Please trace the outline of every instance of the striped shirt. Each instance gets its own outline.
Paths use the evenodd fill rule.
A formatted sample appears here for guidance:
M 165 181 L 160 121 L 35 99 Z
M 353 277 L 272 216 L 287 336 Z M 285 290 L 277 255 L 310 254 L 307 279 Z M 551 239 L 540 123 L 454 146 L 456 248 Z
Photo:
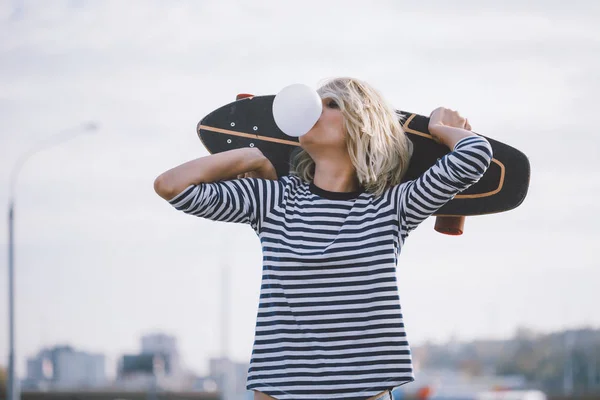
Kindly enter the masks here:
M 293 175 L 274 180 L 248 178 L 189 186 L 169 202 L 176 208 L 189 214 L 213 220 L 250 224 L 260 238 L 263 255 L 262 280 L 251 360 L 247 378 L 247 389 L 260 391 L 278 399 L 364 399 L 414 380 L 410 349 L 405 332 L 396 279 L 397 260 L 406 237 L 424 220 L 460 192 L 479 180 L 491 163 L 492 151 L 488 141 L 478 135 L 460 140 L 453 149 L 417 179 L 390 187 L 380 197 L 366 192 L 344 193 L 326 191 Z

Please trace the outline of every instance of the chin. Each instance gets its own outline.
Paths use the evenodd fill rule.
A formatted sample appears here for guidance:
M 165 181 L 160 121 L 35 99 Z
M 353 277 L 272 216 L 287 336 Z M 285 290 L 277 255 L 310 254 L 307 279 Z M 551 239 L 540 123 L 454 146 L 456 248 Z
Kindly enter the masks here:
M 314 142 L 312 133 L 314 132 L 312 130 L 307 133 L 306 134 L 299 137 L 299 142 L 301 146 L 301 147 L 305 148 L 305 146 L 309 145 Z

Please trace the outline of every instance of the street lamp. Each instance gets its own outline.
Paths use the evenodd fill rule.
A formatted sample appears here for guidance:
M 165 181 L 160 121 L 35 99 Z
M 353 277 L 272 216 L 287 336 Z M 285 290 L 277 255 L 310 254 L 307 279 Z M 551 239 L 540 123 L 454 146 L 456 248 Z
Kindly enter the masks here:
M 9 224 L 8 274 L 9 294 L 9 357 L 8 364 L 7 391 L 6 400 L 17 400 L 15 365 L 14 332 L 14 218 L 15 188 L 18 175 L 24 164 L 32 156 L 38 152 L 57 145 L 66 141 L 80 134 L 88 132 L 92 132 L 98 129 L 98 125 L 93 122 L 88 122 L 76 127 L 60 132 L 50 137 L 32 148 L 18 159 L 11 173 L 10 180 L 8 224 Z

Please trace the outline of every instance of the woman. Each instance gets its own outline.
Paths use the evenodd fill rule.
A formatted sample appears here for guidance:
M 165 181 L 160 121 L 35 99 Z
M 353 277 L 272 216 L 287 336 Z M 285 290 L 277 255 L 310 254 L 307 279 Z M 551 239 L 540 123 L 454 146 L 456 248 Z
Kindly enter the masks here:
M 196 159 L 163 173 L 155 181 L 155 191 L 180 211 L 214 220 L 250 224 L 260 238 L 263 252 L 262 282 L 252 354 L 246 388 L 255 391 L 255 399 L 389 399 L 393 388 L 414 380 L 410 351 L 404 328 L 396 281 L 396 263 L 406 237 L 420 223 L 460 192 L 479 180 L 490 164 L 492 153 L 489 143 L 483 138 L 471 132 L 467 120 L 451 109 L 439 108 L 431 113 L 429 128 L 435 139 L 452 150 L 416 180 L 400 183 L 409 163 L 412 151 L 411 143 L 403 132 L 395 112 L 374 88 L 356 79 L 340 78 L 326 83 L 319 90 L 323 105 L 322 115 L 312 129 L 300 139 L 302 151 L 294 160 L 294 174 L 277 179 L 273 166 L 257 148 L 243 148 Z

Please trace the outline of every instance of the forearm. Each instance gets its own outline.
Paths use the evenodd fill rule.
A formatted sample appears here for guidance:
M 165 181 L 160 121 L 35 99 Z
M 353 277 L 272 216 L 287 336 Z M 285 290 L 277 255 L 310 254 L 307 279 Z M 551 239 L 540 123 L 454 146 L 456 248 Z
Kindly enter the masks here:
M 185 163 L 169 170 L 157 177 L 154 183 L 154 187 L 157 194 L 168 201 L 189 186 L 196 184 L 213 182 L 232 179 L 239 175 L 250 171 L 254 171 L 263 167 L 266 159 L 260 150 L 253 148 L 240 148 L 199 158 Z
M 404 232 L 409 232 L 426 218 L 433 214 L 456 195 L 478 181 L 484 174 L 489 167 L 493 156 L 493 151 L 491 145 L 484 137 L 475 134 L 462 136 L 457 142 L 452 151 L 436 161 L 436 163 L 415 180 L 404 183 L 400 197 L 400 216 L 401 227 Z
M 464 129 L 445 125 L 441 124 L 429 124 L 429 130 L 434 139 L 448 147 L 451 150 L 453 150 L 456 144 L 462 139 L 466 137 L 473 136 L 478 136 L 471 131 Z

